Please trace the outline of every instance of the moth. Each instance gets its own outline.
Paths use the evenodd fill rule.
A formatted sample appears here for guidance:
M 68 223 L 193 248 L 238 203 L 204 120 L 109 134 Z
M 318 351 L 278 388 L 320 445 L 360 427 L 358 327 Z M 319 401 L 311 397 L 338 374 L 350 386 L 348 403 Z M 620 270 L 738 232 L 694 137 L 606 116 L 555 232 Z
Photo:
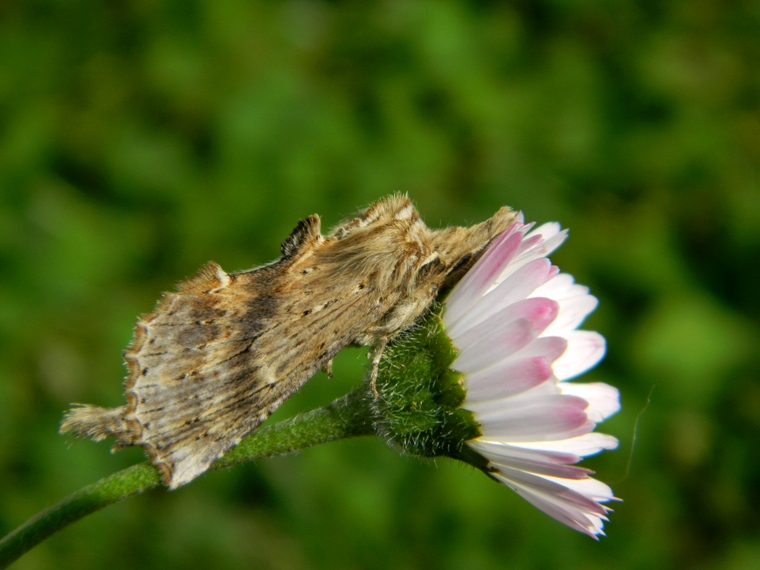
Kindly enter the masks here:
M 441 289 L 453 285 L 477 259 L 491 241 L 514 222 L 515 214 L 505 207 L 485 222 L 469 227 L 427 228 L 407 196 L 395 195 L 383 198 L 323 237 L 317 214 L 301 220 L 281 246 L 281 256 L 274 262 L 246 271 L 228 274 L 211 261 L 194 276 L 178 284 L 176 293 L 164 293 L 154 312 L 139 317 L 132 341 L 123 354 L 128 373 L 124 383 L 126 404 L 112 409 L 75 404 L 64 417 L 60 430 L 99 440 L 113 435 L 116 447 L 141 445 L 169 488 L 176 488 L 191 481 L 251 432 L 320 369 L 330 371 L 333 356 L 348 344 L 370 346 L 373 357 L 372 379 L 388 339 L 411 325 L 428 307 Z

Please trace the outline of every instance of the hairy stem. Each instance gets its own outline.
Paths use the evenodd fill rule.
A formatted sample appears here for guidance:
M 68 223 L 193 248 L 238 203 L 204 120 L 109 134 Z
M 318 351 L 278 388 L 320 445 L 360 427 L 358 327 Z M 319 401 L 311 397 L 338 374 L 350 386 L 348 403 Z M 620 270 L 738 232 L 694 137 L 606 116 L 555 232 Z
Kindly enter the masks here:
M 351 437 L 373 434 L 372 415 L 366 385 L 324 407 L 268 427 L 257 430 L 215 463 L 212 469 L 229 467 L 240 463 L 293 452 L 319 444 Z M 135 494 L 154 488 L 160 484 L 160 478 L 156 469 L 148 463 L 141 463 L 118 472 L 76 492 L 49 508 L 42 511 L 0 540 L 0 569 L 5 568 L 33 547 L 53 534 L 87 515 Z

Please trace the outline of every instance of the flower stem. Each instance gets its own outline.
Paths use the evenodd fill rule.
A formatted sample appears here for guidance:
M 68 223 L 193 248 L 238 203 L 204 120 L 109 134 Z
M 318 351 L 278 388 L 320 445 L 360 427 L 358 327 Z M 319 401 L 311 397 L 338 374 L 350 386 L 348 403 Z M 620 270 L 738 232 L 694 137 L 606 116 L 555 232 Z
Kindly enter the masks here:
M 374 434 L 372 423 L 372 415 L 366 384 L 356 390 L 324 407 L 255 431 L 213 465 L 212 469 L 225 468 L 244 462 L 290 453 L 319 444 L 351 437 Z M 146 462 L 128 468 L 109 476 L 70 495 L 55 505 L 42 511 L 0 540 L 0 569 L 5 568 L 29 550 L 53 534 L 87 515 L 135 494 L 154 488 L 160 484 L 160 478 L 156 469 Z

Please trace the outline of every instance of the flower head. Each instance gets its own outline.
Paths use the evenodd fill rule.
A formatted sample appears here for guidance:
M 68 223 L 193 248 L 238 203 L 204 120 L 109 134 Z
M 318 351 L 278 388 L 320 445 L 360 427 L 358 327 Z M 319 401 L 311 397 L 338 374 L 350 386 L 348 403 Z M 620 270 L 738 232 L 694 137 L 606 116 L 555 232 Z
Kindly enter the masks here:
M 519 215 L 518 221 L 500 236 L 448 296 L 443 316 L 446 331 L 458 353 L 450 368 L 461 372 L 466 395 L 460 407 L 473 413 L 481 435 L 466 441 L 466 445 L 487 461 L 484 469 L 539 509 L 572 528 L 595 537 L 601 533 L 608 508 L 602 504 L 615 498 L 607 485 L 590 477 L 591 471 L 573 465 L 583 457 L 616 447 L 618 442 L 611 436 L 592 432 L 597 424 L 620 409 L 617 389 L 602 383 L 575 384 L 566 381 L 593 367 L 605 354 L 605 340 L 599 333 L 575 330 L 598 303 L 585 287 L 575 284 L 571 275 L 563 274 L 545 257 L 565 241 L 566 233 L 554 222 L 532 230 Z
M 448 456 L 473 465 L 508 486 L 539 509 L 572 528 L 594 537 L 600 536 L 609 509 L 603 504 L 615 499 L 609 486 L 590 477 L 591 471 L 574 465 L 584 457 L 618 446 L 615 437 L 592 432 L 597 424 L 620 409 L 617 389 L 602 383 L 575 383 L 566 381 L 593 367 L 604 355 L 605 339 L 597 333 L 576 329 L 598 303 L 585 287 L 575 284 L 572 276 L 561 273 L 546 257 L 567 238 L 555 222 L 532 229 L 519 214 L 515 223 L 502 233 L 450 293 L 443 303 L 436 302 L 430 312 L 410 329 L 394 338 L 383 353 L 376 380 L 377 397 L 372 397 L 374 431 L 401 452 L 427 457 Z

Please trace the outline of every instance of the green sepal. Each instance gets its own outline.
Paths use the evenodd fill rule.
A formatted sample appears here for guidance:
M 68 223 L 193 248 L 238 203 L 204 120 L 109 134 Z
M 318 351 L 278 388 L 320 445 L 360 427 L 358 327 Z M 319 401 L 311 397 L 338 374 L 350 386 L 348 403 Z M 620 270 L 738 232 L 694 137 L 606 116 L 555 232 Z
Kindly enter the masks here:
M 410 329 L 396 336 L 386 348 L 379 366 L 376 382 L 377 395 L 373 405 L 375 416 L 375 431 L 391 446 L 405 453 L 427 457 L 446 456 L 463 460 L 480 468 L 480 456 L 470 458 L 470 450 L 464 442 L 482 435 L 472 413 L 460 407 L 466 396 L 462 374 L 450 368 L 458 353 L 447 335 L 441 318 L 442 304 L 436 303 L 427 314 Z

